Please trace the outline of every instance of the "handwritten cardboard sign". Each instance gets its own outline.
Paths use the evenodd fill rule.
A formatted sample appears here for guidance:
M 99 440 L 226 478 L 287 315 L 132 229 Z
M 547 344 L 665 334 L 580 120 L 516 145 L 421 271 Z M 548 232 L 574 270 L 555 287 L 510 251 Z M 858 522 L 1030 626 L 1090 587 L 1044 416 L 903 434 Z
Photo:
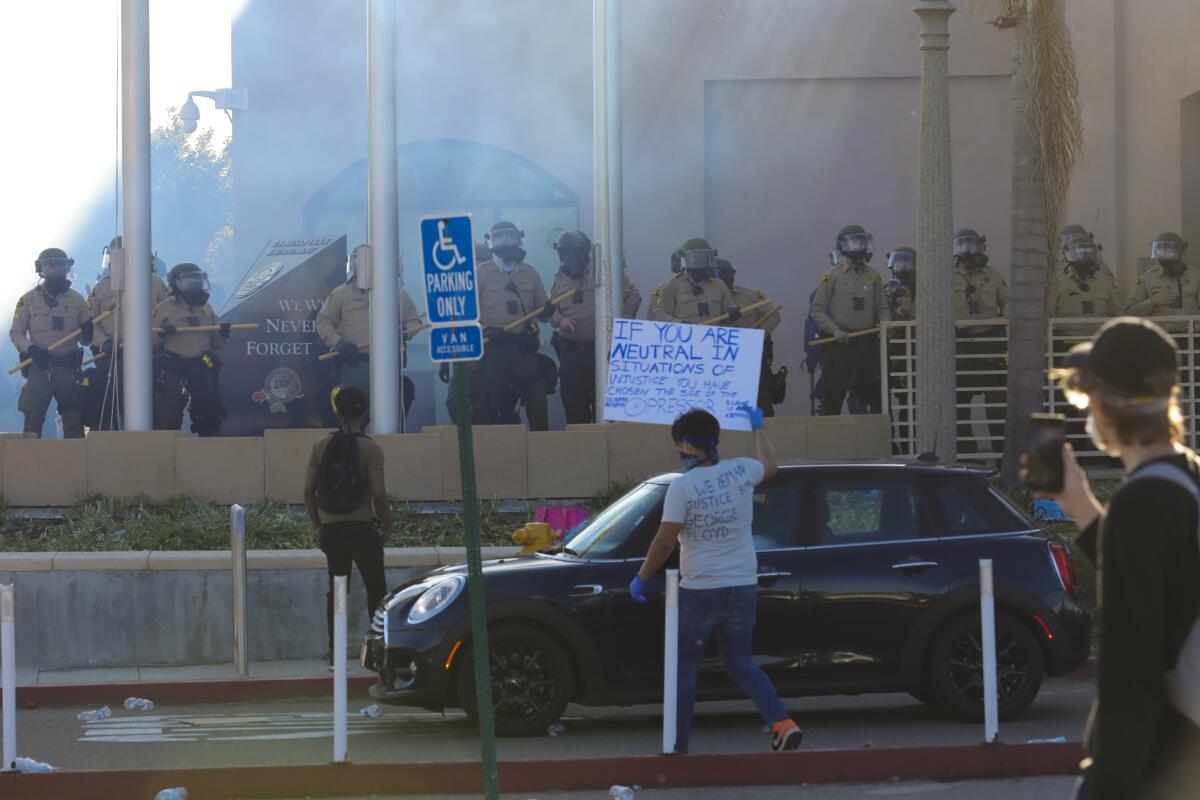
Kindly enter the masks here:
M 694 408 L 702 408 L 716 416 L 725 430 L 749 430 L 749 421 L 735 412 L 742 402 L 754 406 L 757 398 L 764 335 L 763 330 L 642 320 L 616 319 L 614 323 L 603 416 L 606 421 L 638 422 L 669 425 L 681 414 Z

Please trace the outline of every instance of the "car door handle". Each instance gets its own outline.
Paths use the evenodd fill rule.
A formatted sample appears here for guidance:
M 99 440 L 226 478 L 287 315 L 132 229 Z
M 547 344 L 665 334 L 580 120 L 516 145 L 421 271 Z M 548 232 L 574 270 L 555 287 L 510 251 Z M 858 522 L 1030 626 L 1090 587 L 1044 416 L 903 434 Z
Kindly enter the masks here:
M 760 580 L 766 578 L 771 578 L 775 579 L 780 578 L 787 578 L 792 576 L 792 572 L 784 571 L 771 570 L 769 571 L 758 572 L 756 577 Z
M 599 595 L 604 592 L 604 586 L 596 584 L 584 584 L 574 586 L 569 594 L 574 597 L 587 597 Z
M 892 565 L 892 569 L 905 570 L 916 570 L 932 568 L 939 566 L 938 562 L 934 561 L 912 560 L 900 562 Z

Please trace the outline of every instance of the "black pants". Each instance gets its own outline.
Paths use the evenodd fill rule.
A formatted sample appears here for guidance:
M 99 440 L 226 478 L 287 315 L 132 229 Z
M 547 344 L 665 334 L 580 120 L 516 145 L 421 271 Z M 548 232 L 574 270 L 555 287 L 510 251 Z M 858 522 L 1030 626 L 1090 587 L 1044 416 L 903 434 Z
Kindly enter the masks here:
M 868 413 L 878 414 L 881 407 L 878 339 L 872 335 L 848 340 L 844 343 L 832 342 L 824 345 L 822 369 L 822 379 L 824 386 L 824 397 L 821 412 L 822 416 L 833 416 L 841 414 L 845 397 L 850 388 L 852 374 L 854 381 L 854 393 L 867 407 Z
M 981 372 L 1006 371 L 1004 342 L 976 341 L 976 337 L 1003 337 L 1003 329 L 988 329 L 977 332 L 961 329 L 955 351 L 960 355 L 990 355 L 994 358 L 960 358 L 955 361 L 958 374 L 956 395 L 959 445 L 958 453 L 999 452 L 1003 447 L 1006 393 L 1006 379 L 1005 375 L 975 374 Z M 976 443 L 973 439 L 973 430 L 970 422 L 973 396 L 983 394 L 990 441 Z
M 481 384 L 476 390 L 479 401 L 473 408 L 475 424 L 520 424 L 518 401 L 524 405 L 531 431 L 548 431 L 548 391 L 536 353 L 536 338 L 526 334 L 502 334 L 487 343 L 478 371 L 472 373 L 472 384 L 479 378 Z
M 327 627 L 329 646 L 332 651 L 333 645 L 334 577 L 347 576 L 347 592 L 352 563 L 357 566 L 367 592 L 367 616 L 369 621 L 387 592 L 382 541 L 372 522 L 336 522 L 322 525 L 320 539 L 320 547 L 327 559 L 328 571 L 327 615 Z
M 582 342 L 567 339 L 557 335 L 553 338 L 553 345 L 559 361 L 559 379 L 561 398 L 567 424 L 585 424 L 595 421 L 595 341 Z
M 192 431 L 202 437 L 219 436 L 222 423 L 227 414 L 220 397 L 219 376 L 221 364 L 214 356 L 190 358 L 174 357 L 167 354 L 160 359 L 161 370 L 156 381 L 155 408 L 157 429 L 180 430 L 185 409 L 190 413 Z

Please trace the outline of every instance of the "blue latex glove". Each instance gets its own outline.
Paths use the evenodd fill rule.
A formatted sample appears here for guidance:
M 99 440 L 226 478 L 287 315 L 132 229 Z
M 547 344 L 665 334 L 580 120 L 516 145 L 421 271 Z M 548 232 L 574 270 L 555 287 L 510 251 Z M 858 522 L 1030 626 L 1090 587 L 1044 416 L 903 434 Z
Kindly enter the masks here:
M 629 595 L 637 602 L 643 604 L 647 602 L 647 598 L 643 594 L 645 587 L 645 583 L 636 573 L 629 585 Z
M 743 402 L 738 408 L 739 415 L 749 419 L 752 431 L 758 431 L 764 427 L 764 414 L 762 410 L 756 407 L 751 407 L 747 404 Z

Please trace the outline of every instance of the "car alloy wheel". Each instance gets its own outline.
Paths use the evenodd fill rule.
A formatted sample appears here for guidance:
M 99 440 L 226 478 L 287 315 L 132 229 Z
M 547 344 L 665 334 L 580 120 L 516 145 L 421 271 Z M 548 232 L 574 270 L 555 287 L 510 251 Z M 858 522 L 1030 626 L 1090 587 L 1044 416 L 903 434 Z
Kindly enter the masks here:
M 957 618 L 939 634 L 932 649 L 929 665 L 929 683 L 940 704 L 961 716 L 977 721 L 983 719 L 983 669 L 981 625 L 976 614 L 969 614 Z M 1043 655 L 1037 642 L 1030 630 L 1010 615 L 1002 612 L 996 615 L 997 696 L 999 717 L 1003 719 L 1016 715 L 1027 707 L 1037 695 L 1044 673 Z
M 507 736 L 540 735 L 562 715 L 573 691 L 573 674 L 566 654 L 553 638 L 535 628 L 514 625 L 499 628 L 489 634 L 489 661 L 494 722 L 497 734 Z M 473 719 L 477 719 L 473 654 L 464 659 L 460 657 L 458 676 L 459 699 L 464 709 Z

